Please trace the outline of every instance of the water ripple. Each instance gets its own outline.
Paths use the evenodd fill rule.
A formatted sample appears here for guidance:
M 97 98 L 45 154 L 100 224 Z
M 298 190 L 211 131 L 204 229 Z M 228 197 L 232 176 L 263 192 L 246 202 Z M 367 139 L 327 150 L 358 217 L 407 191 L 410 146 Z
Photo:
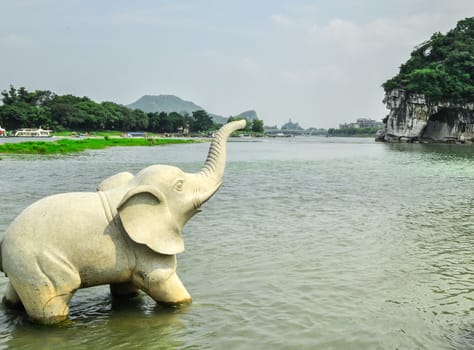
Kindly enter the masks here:
M 384 145 L 361 139 L 327 140 L 307 138 L 288 140 L 268 140 L 256 143 L 229 143 L 228 165 L 222 188 L 184 228 L 186 252 L 178 257 L 178 273 L 195 301 L 190 307 L 179 309 L 160 308 L 147 295 L 124 302 L 111 299 L 107 286 L 80 291 L 71 301 L 71 321 L 59 327 L 39 327 L 30 323 L 24 314 L 0 309 L 0 349 L 100 348 L 123 349 L 349 349 L 469 349 L 474 347 L 472 324 L 474 291 L 473 222 L 474 198 L 469 191 L 474 185 L 474 154 L 466 148 L 419 145 Z M 90 152 L 65 158 L 5 158 L 1 161 L 0 186 L 5 200 L 0 202 L 0 228 L 5 229 L 10 221 L 28 204 L 48 194 L 66 191 L 92 191 L 100 180 L 116 172 L 127 170 L 136 171 L 154 162 L 175 164 L 188 171 L 197 171 L 204 160 L 208 144 L 165 147 L 158 149 L 120 148 Z M 5 287 L 6 279 L 0 278 L 0 286 Z

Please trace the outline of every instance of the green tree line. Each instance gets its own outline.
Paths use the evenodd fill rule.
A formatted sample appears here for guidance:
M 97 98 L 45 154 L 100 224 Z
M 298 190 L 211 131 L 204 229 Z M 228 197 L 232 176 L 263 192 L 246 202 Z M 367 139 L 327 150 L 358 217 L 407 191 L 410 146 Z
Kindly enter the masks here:
M 407 92 L 424 94 L 427 99 L 432 102 L 449 101 L 459 103 L 474 102 L 474 16 L 458 22 L 456 27 L 444 35 L 438 32 L 433 34 L 429 40 L 419 45 L 412 51 L 411 56 L 400 68 L 399 74 L 385 82 L 382 86 L 386 92 L 399 88 L 403 89 Z
M 79 97 L 71 95 L 59 95 L 47 90 L 28 91 L 23 87 L 17 88 L 10 86 L 9 90 L 5 90 L 1 92 L 3 104 L 0 108 L 0 125 L 8 130 L 12 130 L 30 127 L 40 127 L 57 131 L 71 130 L 84 131 L 109 130 L 132 131 L 145 131 L 161 133 L 174 133 L 186 130 L 197 133 L 219 129 L 220 124 L 215 124 L 211 116 L 204 110 L 195 111 L 191 115 L 187 114 L 158 112 L 146 113 L 137 109 L 133 110 L 125 106 L 112 102 L 97 103 L 86 97 Z M 263 133 L 263 122 L 257 120 L 252 123 L 248 123 L 248 127 L 257 129 Z

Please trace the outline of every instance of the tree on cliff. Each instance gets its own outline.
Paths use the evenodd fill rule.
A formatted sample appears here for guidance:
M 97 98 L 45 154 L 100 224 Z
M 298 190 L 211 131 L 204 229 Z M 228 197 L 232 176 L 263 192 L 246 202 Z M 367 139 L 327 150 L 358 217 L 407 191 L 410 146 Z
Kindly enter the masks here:
M 415 47 L 408 61 L 401 65 L 399 74 L 385 82 L 382 86 L 386 92 L 396 89 L 402 89 L 409 93 L 424 94 L 428 102 L 436 102 L 449 101 L 459 103 L 474 102 L 474 17 L 459 20 L 456 27 L 444 35 L 438 32 L 433 34 L 430 39 Z

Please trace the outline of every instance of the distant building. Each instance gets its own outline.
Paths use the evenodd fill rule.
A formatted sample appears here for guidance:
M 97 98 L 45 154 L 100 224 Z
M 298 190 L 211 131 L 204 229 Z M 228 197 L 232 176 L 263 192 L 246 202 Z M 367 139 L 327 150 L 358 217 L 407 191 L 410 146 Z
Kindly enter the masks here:
M 340 124 L 339 127 L 340 129 L 361 128 L 379 128 L 383 127 L 383 123 L 372 119 L 366 118 L 359 118 L 353 123 L 348 123 Z
M 383 126 L 383 123 L 378 121 L 366 118 L 360 118 L 358 119 L 357 120 L 357 124 L 358 124 L 360 128 L 372 128 L 379 127 Z
M 271 130 L 279 130 L 277 126 L 278 125 L 270 126 L 266 126 L 265 124 L 264 128 L 265 132 L 267 130 L 273 131 Z
M 298 135 L 302 135 L 306 132 L 305 131 L 298 123 L 293 123 L 290 118 L 289 122 L 285 123 L 279 130 L 276 125 L 274 126 L 266 126 L 264 127 L 264 131 L 267 136 L 276 137 L 289 137 Z
M 289 122 L 288 122 L 281 127 L 281 130 L 305 130 L 297 123 L 293 123 L 290 117 Z

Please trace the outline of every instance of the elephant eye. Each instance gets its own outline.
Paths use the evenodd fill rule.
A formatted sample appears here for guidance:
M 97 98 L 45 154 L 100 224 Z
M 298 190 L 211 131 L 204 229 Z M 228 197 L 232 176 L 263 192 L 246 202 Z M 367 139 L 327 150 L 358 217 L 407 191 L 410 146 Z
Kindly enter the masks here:
M 184 180 L 178 180 L 175 184 L 174 186 L 175 190 L 180 191 L 184 190 L 183 189 L 184 184 Z

